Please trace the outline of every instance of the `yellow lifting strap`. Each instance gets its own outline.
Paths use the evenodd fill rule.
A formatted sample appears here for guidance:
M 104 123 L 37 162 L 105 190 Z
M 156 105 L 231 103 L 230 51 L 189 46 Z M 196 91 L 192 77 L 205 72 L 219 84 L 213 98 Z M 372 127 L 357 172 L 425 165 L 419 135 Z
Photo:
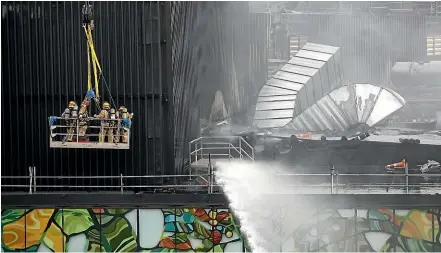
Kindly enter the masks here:
M 99 99 L 99 93 L 98 76 L 97 67 L 100 73 L 101 73 L 102 70 L 97 57 L 96 54 L 93 42 L 92 33 L 92 28 L 90 23 L 87 27 L 88 28 L 84 27 L 84 30 L 87 38 L 88 44 L 87 49 L 88 47 L 88 90 L 91 90 L 91 79 L 90 56 L 92 59 L 92 63 L 94 75 L 95 87 L 95 93 Z
M 87 91 L 91 90 L 91 64 L 90 59 L 91 61 L 90 57 L 91 59 L 90 52 L 90 48 L 88 43 L 87 45 L 87 69 L 88 73 L 87 78 L 88 76 L 87 85 Z

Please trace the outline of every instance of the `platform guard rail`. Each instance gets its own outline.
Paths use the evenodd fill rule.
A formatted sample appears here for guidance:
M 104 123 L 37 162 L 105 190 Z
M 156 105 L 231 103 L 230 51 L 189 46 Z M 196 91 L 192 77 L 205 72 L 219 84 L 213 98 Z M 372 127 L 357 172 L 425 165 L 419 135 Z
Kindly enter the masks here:
M 114 122 L 112 126 L 104 126 L 102 123 L 103 119 L 89 117 L 85 119 L 58 117 L 53 116 L 49 118 L 50 138 L 50 148 L 85 148 L 108 149 L 130 149 L 130 128 L 124 127 L 124 119 L 104 119 L 108 122 Z M 104 130 L 109 130 L 113 132 L 113 137 L 114 141 L 109 142 L 108 135 L 105 136 L 103 141 L 99 143 L 99 133 Z M 79 135 L 81 127 L 79 123 L 83 120 L 87 122 L 87 128 L 86 133 L 83 137 Z M 72 141 L 67 141 L 68 132 L 69 128 L 73 128 L 74 131 Z M 122 140 L 124 130 L 127 134 L 127 142 L 123 143 Z M 82 137 L 89 140 L 86 142 L 81 141 Z M 72 126 L 67 124 L 68 121 L 73 122 Z
M 202 159 L 208 159 L 208 156 L 210 156 L 214 159 L 227 159 L 229 160 L 234 159 L 249 160 L 254 161 L 254 149 L 243 137 L 239 136 L 219 136 L 217 137 L 200 137 L 189 142 L 189 163 L 191 164 L 198 161 Z
M 328 174 L 275 174 L 275 177 L 286 182 L 286 191 L 302 194 L 308 193 L 349 194 L 359 193 L 357 194 L 387 193 L 402 194 L 441 193 L 441 174 L 340 174 L 335 170 Z M 28 180 L 29 184 L 2 184 L 2 189 L 5 193 L 6 188 L 19 188 L 32 194 L 36 192 L 39 188 L 48 189 L 53 189 L 55 193 L 59 189 L 83 189 L 88 188 L 97 190 L 110 189 L 114 191 L 123 193 L 127 190 L 140 189 L 145 190 L 170 188 L 185 191 L 192 191 L 196 190 L 212 194 L 221 193 L 221 185 L 217 184 L 215 178 L 213 170 L 208 170 L 212 173 L 203 175 L 194 175 L 191 177 L 198 177 L 207 183 L 203 185 L 194 185 L 185 180 L 191 175 L 156 175 L 134 176 L 123 175 L 115 176 L 37 176 L 36 167 L 29 167 L 29 176 L 1 176 L 4 179 Z M 93 181 L 115 179 L 120 183 L 116 185 L 78 185 L 38 184 L 43 179 L 61 180 L 66 179 L 81 179 Z M 187 183 L 173 184 L 149 185 L 147 184 L 131 185 L 126 182 L 131 179 L 165 179 L 163 178 L 178 179 L 185 179 L 178 181 Z M 369 176 L 371 180 L 360 180 Z M 297 191 L 297 189 L 302 189 L 302 191 Z

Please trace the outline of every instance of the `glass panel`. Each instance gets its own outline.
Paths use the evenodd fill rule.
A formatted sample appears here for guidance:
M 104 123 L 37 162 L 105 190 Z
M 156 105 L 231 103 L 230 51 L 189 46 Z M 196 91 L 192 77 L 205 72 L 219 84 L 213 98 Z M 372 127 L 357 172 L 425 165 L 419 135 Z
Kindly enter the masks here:
M 299 208 L 295 216 L 292 216 L 297 218 L 295 223 L 296 227 L 293 232 L 293 237 L 295 244 L 295 249 L 283 249 L 283 252 L 317 252 L 319 245 L 319 233 L 318 229 L 319 219 L 319 214 L 317 209 L 309 208 L 304 208 L 306 209 Z
M 267 83 L 267 85 L 269 85 L 277 87 L 294 91 L 299 91 L 303 86 L 303 84 L 299 83 L 290 82 L 290 81 L 276 79 L 272 78 Z
M 331 54 L 327 54 L 323 53 L 308 51 L 304 50 L 300 50 L 296 55 L 296 56 L 304 58 L 312 59 L 321 61 L 325 61 L 325 62 L 329 60 L 332 56 Z
M 173 242 L 175 236 L 179 231 L 183 227 L 187 228 L 188 225 L 185 222 L 181 225 L 177 226 L 176 221 L 176 209 L 139 209 L 139 244 L 140 248 L 145 249 L 149 249 L 153 251 L 169 251 L 176 248 Z
M 294 110 L 290 109 L 292 110 L 279 110 L 261 111 L 256 111 L 255 114 L 254 119 L 273 119 L 288 118 L 292 118 Z
M 440 228 L 438 221 L 440 218 L 440 209 L 434 209 L 424 210 L 422 209 L 414 209 L 410 210 L 395 210 L 394 224 L 395 231 L 398 236 L 398 241 L 403 243 L 395 246 L 396 252 L 400 251 L 411 252 L 439 252 L 441 248 L 438 237 L 439 236 Z
M 329 209 L 320 210 L 317 228 L 320 245 L 319 252 L 356 252 L 355 247 L 355 239 L 356 241 L 355 232 L 355 209 L 341 209 L 337 210 Z
M 25 240 L 26 236 L 25 220 L 32 218 L 28 213 L 25 218 L 26 209 L 2 209 L 2 223 L 1 221 L 2 229 L 2 247 L 5 252 L 12 252 L 17 250 L 21 251 L 25 251 L 27 245 Z M 33 246 L 30 242 L 28 247 Z
M 294 109 L 294 106 L 295 102 L 293 101 L 278 101 L 276 102 L 261 102 L 257 103 L 256 107 L 256 111 L 268 110 L 281 109 Z
M 244 242 L 243 238 L 246 236 L 241 233 L 238 226 L 238 221 L 232 214 L 228 209 L 217 209 L 216 221 L 219 221 L 215 228 L 222 235 L 220 243 L 225 245 L 223 252 L 243 252 Z M 219 252 L 216 249 L 215 252 Z
M 280 71 L 279 71 L 273 76 L 276 78 L 290 81 L 303 84 L 307 82 L 311 77 L 288 72 Z
M 393 95 L 388 91 L 384 89 L 383 89 L 380 94 L 376 104 L 369 118 L 366 122 L 368 125 L 372 126 L 374 125 L 383 119 L 403 106 L 403 103 L 400 101 Z
M 298 57 L 294 57 L 290 59 L 289 64 L 293 64 L 295 65 L 308 67 L 318 69 L 322 67 L 322 66 L 326 64 L 324 62 L 311 59 L 300 58 Z
M 358 209 L 356 215 L 357 252 L 376 252 L 380 251 L 389 252 L 393 252 L 393 246 L 394 240 L 393 236 L 394 232 L 393 215 L 393 210 L 389 209 Z
M 102 242 L 103 242 L 100 237 L 101 225 L 109 221 L 107 217 L 102 217 L 102 213 L 106 213 L 105 209 L 99 208 L 63 208 L 58 211 L 54 218 L 55 222 L 62 228 L 63 234 L 66 234 L 70 238 L 64 249 L 65 252 L 84 252 L 88 250 L 95 252 L 100 252 L 113 251 L 109 247 L 105 249 Z
M 285 65 L 280 69 L 287 72 L 296 73 L 308 76 L 313 76 L 318 70 L 314 68 L 304 67 L 305 66 L 292 65 L 288 63 L 288 64 Z
M 296 95 L 291 95 L 287 96 L 272 96 L 262 97 L 258 97 L 258 102 L 263 102 L 280 101 L 294 101 L 296 99 Z
M 355 84 L 356 98 L 356 103 L 358 119 L 359 122 L 366 122 L 369 116 L 369 114 L 374 106 L 375 101 L 381 89 L 380 87 L 375 86 L 368 84 Z

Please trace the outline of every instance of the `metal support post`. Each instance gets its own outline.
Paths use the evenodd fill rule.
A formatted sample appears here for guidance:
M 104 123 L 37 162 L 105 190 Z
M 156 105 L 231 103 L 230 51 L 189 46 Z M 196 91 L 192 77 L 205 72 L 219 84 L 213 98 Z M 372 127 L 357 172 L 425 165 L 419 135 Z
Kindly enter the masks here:
M 197 163 L 198 159 L 198 146 L 196 141 L 195 143 L 195 160 Z
M 208 157 L 208 178 L 207 182 L 208 186 L 208 194 L 212 193 L 211 192 L 211 176 L 212 172 L 211 159 L 211 154 L 209 154 Z
M 29 175 L 30 179 L 29 186 L 29 194 L 32 194 L 33 186 L 32 188 L 33 182 L 33 175 L 32 168 L 33 167 L 29 166 Z
M 331 194 L 333 194 L 334 190 L 334 167 L 332 164 L 331 173 Z
M 120 186 L 121 194 L 123 194 L 123 189 L 124 185 L 123 180 L 123 174 L 120 174 Z
M 36 192 L 36 180 L 37 182 L 36 178 L 37 180 L 36 175 L 36 168 L 37 167 L 33 166 L 33 176 L 34 188 L 33 192 Z
M 76 135 L 75 133 L 76 137 L 76 142 L 78 142 L 79 138 L 79 120 L 76 120 Z
M 409 175 L 408 164 L 406 160 L 405 168 L 406 182 L 406 194 L 409 194 Z
M 189 154 L 189 181 L 192 181 L 192 150 L 191 146 L 192 148 L 191 141 L 188 145 L 189 151 L 188 150 Z
M 201 154 L 201 159 L 203 159 L 203 138 L 199 139 L 201 140 L 201 145 L 200 143 L 201 148 L 200 146 Z
M 336 185 L 335 190 L 336 188 L 336 194 L 338 194 L 339 179 L 338 174 L 338 170 L 336 170 Z

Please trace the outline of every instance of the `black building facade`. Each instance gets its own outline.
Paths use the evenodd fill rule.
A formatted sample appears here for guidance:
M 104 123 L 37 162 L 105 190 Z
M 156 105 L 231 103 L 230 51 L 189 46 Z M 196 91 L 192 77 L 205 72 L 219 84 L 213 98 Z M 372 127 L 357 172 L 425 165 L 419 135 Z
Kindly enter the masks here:
M 210 106 L 217 90 L 222 90 L 232 116 L 241 115 L 246 111 L 266 79 L 268 16 L 264 14 L 249 14 L 248 3 L 196 2 L 92 2 L 94 11 L 94 42 L 107 86 L 101 81 L 100 90 L 101 100 L 110 100 L 109 90 L 117 106 L 124 105 L 135 115 L 132 124 L 131 150 L 50 149 L 49 144 L 48 116 L 61 114 L 71 99 L 80 102 L 87 89 L 87 64 L 86 41 L 82 26 L 81 8 L 85 2 L 2 2 L 2 149 L 3 153 L 2 166 L 2 175 L 5 185 L 14 184 L 26 185 L 30 179 L 20 178 L 28 176 L 28 166 L 35 166 L 37 176 L 52 176 L 53 178 L 37 180 L 39 185 L 119 185 L 119 175 L 135 176 L 173 174 L 180 174 L 188 156 L 188 141 L 199 136 L 199 118 L 208 117 L 206 108 Z M 142 185 L 150 182 L 140 179 L 129 179 L 128 185 Z M 111 179 L 99 179 L 94 176 L 115 176 Z M 82 178 L 59 179 L 59 175 Z
M 2 160 L 2 176 L 24 176 L 28 174 L 28 166 L 36 166 L 37 176 L 59 176 L 140 175 L 173 173 L 173 159 L 166 159 L 173 154 L 172 137 L 169 133 L 173 131 L 168 119 L 172 117 L 172 98 L 170 19 L 170 3 L 146 2 L 93 2 L 95 27 L 94 32 L 94 42 L 107 87 L 101 82 L 101 100 L 110 101 L 109 90 L 117 106 L 124 105 L 134 113 L 130 150 L 51 149 L 48 144 L 49 138 L 48 117 L 52 115 L 61 115 L 69 100 L 81 101 L 87 90 L 87 64 L 86 41 L 82 25 L 81 9 L 84 2 L 2 2 L 2 134 L 2 155 L 9 158 Z M 60 181 L 56 179 L 46 179 L 39 182 L 41 184 L 55 184 L 86 185 L 90 183 L 89 179 L 71 179 Z M 99 185 L 115 184 L 115 180 L 100 180 Z M 5 183 L 10 180 L 16 184 L 18 179 L 5 179 Z

